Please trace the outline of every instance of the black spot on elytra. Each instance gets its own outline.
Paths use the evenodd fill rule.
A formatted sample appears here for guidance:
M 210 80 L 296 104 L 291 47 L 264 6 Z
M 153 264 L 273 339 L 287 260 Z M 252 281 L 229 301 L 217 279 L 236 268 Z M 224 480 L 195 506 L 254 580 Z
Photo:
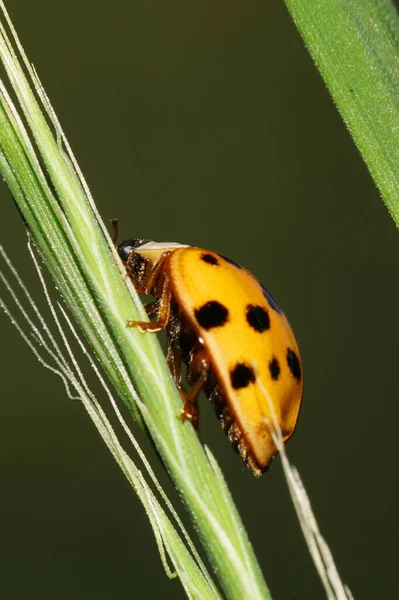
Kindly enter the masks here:
M 288 348 L 287 351 L 287 363 L 290 370 L 295 379 L 299 382 L 301 378 L 301 367 L 299 359 L 297 355 L 292 349 Z
M 213 255 L 209 253 L 203 253 L 201 256 L 201 260 L 211 265 L 219 265 L 219 263 L 216 257 Z
M 220 255 L 226 262 L 234 266 L 239 269 L 242 269 L 241 265 L 240 265 L 233 260 L 223 255 Z
M 282 310 L 281 309 L 277 303 L 268 291 L 263 285 L 262 288 L 263 294 L 266 299 L 273 310 L 274 310 L 280 314 L 282 314 Z
M 271 361 L 269 363 L 269 371 L 271 376 L 273 380 L 277 381 L 279 377 L 281 369 L 278 361 L 274 356 Z
M 268 312 L 262 306 L 249 304 L 246 308 L 246 318 L 249 325 L 256 331 L 260 333 L 264 332 L 270 328 L 270 320 Z
M 227 308 L 223 305 L 217 301 L 209 301 L 199 308 L 195 310 L 195 316 L 199 325 L 207 330 L 223 326 L 227 322 L 229 317 Z
M 230 372 L 230 378 L 232 386 L 235 390 L 246 388 L 250 383 L 254 383 L 256 379 L 255 374 L 253 368 L 243 363 L 237 363 L 235 367 Z

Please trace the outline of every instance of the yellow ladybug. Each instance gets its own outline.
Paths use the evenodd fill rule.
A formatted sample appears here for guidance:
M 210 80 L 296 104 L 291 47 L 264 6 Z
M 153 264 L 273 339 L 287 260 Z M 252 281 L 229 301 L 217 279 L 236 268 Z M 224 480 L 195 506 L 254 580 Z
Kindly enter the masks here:
M 176 243 L 162 243 L 146 240 L 131 239 L 118 244 L 117 250 L 138 292 L 152 296 L 157 299 L 146 307 L 149 316 L 157 316 L 154 322 L 129 321 L 128 326 L 137 326 L 143 331 L 156 332 L 166 328 L 168 343 L 167 359 L 174 379 L 183 399 L 182 418 L 190 418 L 196 428 L 198 420 L 197 398 L 202 388 L 206 392 L 230 440 L 245 462 L 257 476 L 267 469 L 277 450 L 270 432 L 273 422 L 270 406 L 271 402 L 285 442 L 293 434 L 298 417 L 303 391 L 302 362 L 292 329 L 277 303 L 255 277 L 235 262 L 216 253 Z M 187 394 L 181 387 L 181 369 L 182 359 L 188 366 L 188 379 L 192 386 Z

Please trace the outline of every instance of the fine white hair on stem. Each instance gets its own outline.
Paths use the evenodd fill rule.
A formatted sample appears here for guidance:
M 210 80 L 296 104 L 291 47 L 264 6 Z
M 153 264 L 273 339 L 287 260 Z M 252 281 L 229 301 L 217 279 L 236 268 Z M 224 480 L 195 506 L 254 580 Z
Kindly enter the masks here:
M 169 578 L 179 575 L 189 597 L 196 597 L 184 581 L 184 573 L 181 569 L 173 551 L 165 524 L 166 517 L 164 511 L 148 485 L 143 474 L 136 466 L 121 445 L 103 409 L 89 387 L 64 331 L 53 304 L 38 262 L 29 239 L 28 247 L 43 289 L 45 298 L 69 359 L 64 356 L 46 321 L 2 246 L 0 246 L 0 255 L 16 281 L 37 319 L 44 334 L 44 336 L 31 318 L 18 297 L 16 292 L 0 268 L 0 278 L 16 306 L 20 315 L 24 318 L 39 347 L 49 355 L 56 365 L 56 368 L 44 360 L 35 344 L 31 341 L 10 310 L 4 300 L 0 296 L 0 306 L 16 328 L 18 332 L 42 365 L 60 377 L 64 384 L 69 398 L 76 400 L 81 400 L 100 434 L 117 462 L 140 498 L 148 515 L 156 540 L 163 565 Z M 80 349 L 95 373 L 118 419 L 156 489 L 175 521 L 188 547 L 209 587 L 210 596 L 215 599 L 220 597 L 195 547 L 176 512 L 157 479 L 137 441 L 128 427 L 108 387 L 95 362 L 84 345 L 64 308 L 58 302 L 58 307 Z M 169 568 L 168 556 L 174 567 L 174 572 Z
M 58 302 L 58 307 L 62 313 L 82 352 L 87 358 L 103 388 L 114 411 L 123 429 L 128 437 L 145 468 L 150 478 L 176 522 L 192 553 L 203 571 L 204 576 L 209 577 L 200 557 L 185 528 L 181 520 L 169 499 L 160 484 L 144 453 L 126 423 L 111 392 L 94 361 L 79 337 L 70 319 L 62 306 Z
M 349 600 L 353 598 L 349 588 L 342 582 L 329 547 L 321 534 L 308 496 L 298 471 L 289 461 L 286 453 L 280 426 L 271 396 L 260 380 L 259 385 L 266 399 L 271 416 L 271 421 L 265 419 L 275 444 L 280 454 L 284 473 L 291 498 L 304 536 L 312 558 L 324 587 L 328 600 Z

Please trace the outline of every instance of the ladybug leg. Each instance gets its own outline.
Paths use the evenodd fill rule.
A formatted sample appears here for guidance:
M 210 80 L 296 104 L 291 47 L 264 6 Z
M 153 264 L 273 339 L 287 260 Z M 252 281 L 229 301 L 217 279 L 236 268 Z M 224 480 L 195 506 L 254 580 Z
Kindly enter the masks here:
M 158 332 L 164 329 L 168 324 L 170 315 L 171 293 L 170 287 L 167 279 L 165 278 L 163 285 L 162 293 L 160 299 L 156 302 L 159 306 L 157 318 L 156 322 L 151 322 L 130 320 L 126 323 L 128 327 L 138 327 L 143 332 Z M 156 309 L 152 307 L 148 310 L 152 311 Z
M 193 379 L 193 376 L 198 375 L 198 377 L 187 394 L 185 398 L 183 398 L 184 402 L 180 417 L 182 420 L 189 419 L 197 432 L 198 428 L 199 415 L 198 406 L 198 397 L 204 385 L 208 378 L 210 363 L 205 351 L 202 347 L 201 349 L 192 354 L 189 367 L 189 380 Z
M 112 241 L 115 246 L 116 242 L 116 241 L 118 237 L 118 219 L 115 218 L 111 220 L 111 224 L 113 229 L 113 234 Z
M 181 356 L 179 350 L 171 342 L 168 346 L 166 359 L 174 381 L 184 403 L 187 395 L 181 385 L 182 375 L 182 369 L 181 371 L 182 361 Z
M 145 278 L 145 282 L 144 285 L 140 285 L 135 279 L 134 272 L 134 252 L 131 252 L 125 265 L 126 269 L 127 276 L 131 278 L 135 283 L 135 287 L 138 292 L 147 295 L 155 295 L 153 292 L 156 287 L 163 269 L 164 267 L 165 260 L 171 252 L 165 252 L 162 256 L 156 263 Z
M 159 300 L 155 300 L 155 301 L 148 303 L 144 306 L 145 309 L 148 316 L 148 317 L 152 317 L 156 315 L 158 313 L 159 309 Z

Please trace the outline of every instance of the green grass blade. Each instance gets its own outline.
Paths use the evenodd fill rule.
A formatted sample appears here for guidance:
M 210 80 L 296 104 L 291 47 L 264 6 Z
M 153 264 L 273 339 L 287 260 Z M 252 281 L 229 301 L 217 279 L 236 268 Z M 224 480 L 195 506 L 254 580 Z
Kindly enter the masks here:
M 399 226 L 399 21 L 395 6 L 388 0 L 285 0 L 288 8 L 354 140 L 395 222 Z

